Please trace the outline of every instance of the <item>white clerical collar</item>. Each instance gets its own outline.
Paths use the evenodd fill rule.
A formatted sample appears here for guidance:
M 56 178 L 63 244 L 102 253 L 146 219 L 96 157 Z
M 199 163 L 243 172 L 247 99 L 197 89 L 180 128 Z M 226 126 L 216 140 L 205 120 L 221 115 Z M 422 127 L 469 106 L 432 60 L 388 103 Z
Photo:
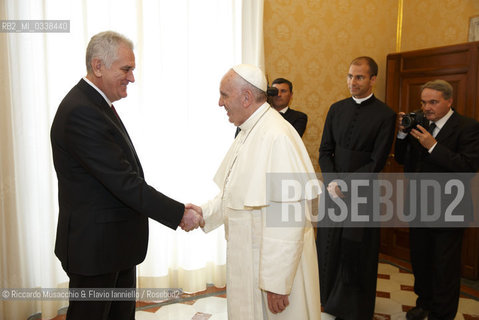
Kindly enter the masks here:
M 448 120 L 452 115 L 454 112 L 451 108 L 446 115 L 445 115 L 440 119 L 434 122 L 439 130 L 442 129 L 442 128 Z
M 270 108 L 269 104 L 266 102 L 258 108 L 244 123 L 239 126 L 242 132 L 246 133 L 253 128 L 256 123 L 266 111 Z
M 101 90 L 88 79 L 85 77 L 83 77 L 83 80 L 93 87 L 95 90 L 99 92 L 111 108 L 112 104 L 112 103 Z
M 286 107 L 278 111 L 282 114 L 286 113 L 286 111 L 287 111 L 289 107 L 287 105 Z
M 365 101 L 372 97 L 373 93 L 370 94 L 370 95 L 364 98 L 355 98 L 353 95 L 352 97 L 357 104 L 360 104 Z

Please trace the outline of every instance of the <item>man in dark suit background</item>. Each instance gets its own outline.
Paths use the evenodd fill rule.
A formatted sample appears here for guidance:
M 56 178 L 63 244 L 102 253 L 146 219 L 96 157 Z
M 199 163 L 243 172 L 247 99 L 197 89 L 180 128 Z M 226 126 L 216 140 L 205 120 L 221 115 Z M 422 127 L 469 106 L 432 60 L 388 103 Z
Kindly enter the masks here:
M 190 230 L 203 223 L 202 217 L 192 210 L 186 210 L 184 205 L 162 194 L 146 183 L 140 162 L 127 132 L 111 103 L 127 96 L 127 85 L 134 80 L 135 59 L 132 42 L 118 33 L 107 31 L 93 36 L 88 45 L 86 56 L 87 76 L 79 81 L 64 98 L 58 109 L 51 128 L 51 140 L 54 164 L 58 180 L 59 213 L 55 251 L 70 279 L 69 288 L 136 288 L 136 265 L 142 262 L 146 256 L 148 237 L 148 217 L 174 229 L 180 225 L 186 230 Z M 67 316 L 67 320 L 82 319 L 135 319 L 135 300 L 129 301 L 70 301 Z
M 460 115 L 451 108 L 453 101 L 453 88 L 449 83 L 443 80 L 435 80 L 426 83 L 421 88 L 421 98 L 422 110 L 426 118 L 430 122 L 428 131 L 421 124 L 407 134 L 401 124 L 404 113 L 399 113 L 398 122 L 399 130 L 395 146 L 395 159 L 404 166 L 405 173 L 433 173 L 438 178 L 443 172 L 454 177 L 459 173 L 475 173 L 479 168 L 479 122 Z M 414 290 L 418 296 L 415 307 L 407 312 L 406 318 L 410 320 L 431 319 L 454 319 L 458 306 L 460 290 L 461 262 L 461 249 L 464 229 L 443 227 L 429 228 L 410 227 L 410 252 L 413 271 L 415 279 Z M 472 201 L 470 191 L 467 185 L 464 200 L 467 206 L 461 206 L 461 211 L 465 208 L 472 209 Z M 473 212 L 461 212 L 467 217 Z M 420 201 L 426 201 L 422 195 Z
M 280 113 L 296 130 L 301 137 L 302 137 L 305 131 L 308 119 L 306 114 L 300 111 L 294 110 L 289 107 L 290 102 L 293 95 L 293 87 L 292 83 L 288 80 L 283 78 L 277 78 L 272 82 L 272 86 L 278 89 L 278 96 L 271 97 L 270 101 L 273 108 L 280 112 Z

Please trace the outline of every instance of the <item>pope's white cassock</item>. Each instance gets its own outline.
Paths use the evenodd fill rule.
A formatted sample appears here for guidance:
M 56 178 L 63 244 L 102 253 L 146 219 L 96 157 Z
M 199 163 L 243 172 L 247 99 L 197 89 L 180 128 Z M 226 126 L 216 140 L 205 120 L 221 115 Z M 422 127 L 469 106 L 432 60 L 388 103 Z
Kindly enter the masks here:
M 282 226 L 266 221 L 266 216 L 272 214 L 280 217 L 285 207 L 299 207 L 308 210 L 305 202 L 314 198 L 321 192 L 309 156 L 301 139 L 293 127 L 274 109 L 265 103 L 240 126 L 241 130 L 225 157 L 214 178 L 221 192 L 212 200 L 202 206 L 205 222 L 204 231 L 208 232 L 224 224 L 227 243 L 227 295 L 228 319 L 320 319 L 320 304 L 317 256 L 314 238 L 314 230 L 310 221 L 303 216 L 300 223 Z M 308 181 L 316 185 L 315 192 L 303 193 L 293 193 L 279 183 L 269 183 L 269 173 L 287 173 L 288 179 L 296 180 L 303 185 Z M 282 313 L 272 314 L 268 308 L 266 291 L 281 294 L 289 294 L 289 305 Z

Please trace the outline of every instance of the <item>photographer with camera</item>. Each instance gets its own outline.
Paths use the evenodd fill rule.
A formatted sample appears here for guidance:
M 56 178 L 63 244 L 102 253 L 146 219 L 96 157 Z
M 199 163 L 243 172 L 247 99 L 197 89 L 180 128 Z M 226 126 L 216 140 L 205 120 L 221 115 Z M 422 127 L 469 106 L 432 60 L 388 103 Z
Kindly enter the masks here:
M 395 146 L 395 158 L 397 162 L 404 165 L 404 171 L 408 173 L 432 173 L 439 178 L 442 173 L 451 173 L 456 177 L 458 173 L 475 173 L 479 168 L 479 122 L 460 115 L 451 108 L 453 101 L 453 87 L 445 80 L 433 80 L 421 86 L 421 111 L 406 115 L 401 111 L 398 118 L 398 133 Z M 452 228 L 448 226 L 426 228 L 410 225 L 410 250 L 411 262 L 415 280 L 414 289 L 417 296 L 416 306 L 406 313 L 407 320 L 434 319 L 454 319 L 458 306 L 460 290 L 461 262 L 461 251 L 464 228 Z M 472 215 L 472 201 L 470 190 L 467 184 L 463 200 L 465 204 L 459 209 L 471 212 L 461 212 L 465 215 Z M 422 202 L 429 201 L 423 197 L 417 197 Z M 404 208 L 412 208 L 409 204 Z
M 272 82 L 272 86 L 267 88 L 267 100 L 270 105 L 282 115 L 284 119 L 290 123 L 296 130 L 301 138 L 305 131 L 308 119 L 307 115 L 304 113 L 290 108 L 289 104 L 293 95 L 293 87 L 292 83 L 288 80 L 283 78 L 277 78 Z M 240 128 L 238 127 L 235 133 L 235 138 L 240 133 Z
M 288 80 L 283 78 L 276 78 L 272 83 L 272 87 L 277 89 L 276 94 L 269 94 L 270 96 L 268 100 L 273 108 L 277 110 L 283 117 L 286 120 L 293 126 L 301 137 L 302 137 L 305 131 L 308 119 L 306 114 L 302 112 L 295 110 L 291 109 L 289 105 L 293 95 L 293 87 L 292 82 Z

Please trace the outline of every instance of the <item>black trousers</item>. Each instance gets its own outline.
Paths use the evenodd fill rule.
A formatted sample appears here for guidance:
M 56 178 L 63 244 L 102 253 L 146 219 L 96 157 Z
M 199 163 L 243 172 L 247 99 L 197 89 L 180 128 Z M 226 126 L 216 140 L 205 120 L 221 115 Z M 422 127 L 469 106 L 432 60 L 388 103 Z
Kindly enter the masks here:
M 457 311 L 460 293 L 461 261 L 461 251 L 464 229 L 460 228 L 449 229 L 431 228 L 410 228 L 410 244 L 411 262 L 415 279 L 414 284 L 414 291 L 418 296 L 416 305 L 430 312 L 428 319 L 439 319 L 443 320 L 454 319 Z
M 135 301 L 98 301 L 70 301 L 66 318 L 68 320 L 135 320 Z M 70 281 L 69 288 L 136 288 L 136 265 L 134 267 L 124 270 L 107 274 L 95 276 L 87 276 L 69 273 Z

